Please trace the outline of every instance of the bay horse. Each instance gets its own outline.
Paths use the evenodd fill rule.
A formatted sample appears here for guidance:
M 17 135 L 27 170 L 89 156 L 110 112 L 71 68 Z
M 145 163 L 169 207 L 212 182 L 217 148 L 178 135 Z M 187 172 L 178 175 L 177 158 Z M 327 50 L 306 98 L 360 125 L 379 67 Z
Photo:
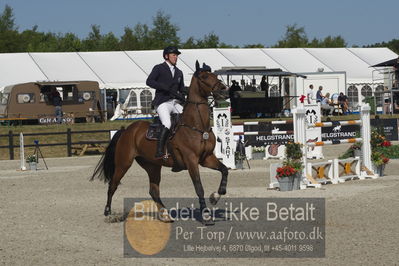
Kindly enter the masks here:
M 213 95 L 216 99 L 221 98 L 227 87 L 211 71 L 210 67 L 204 64 L 201 68 L 197 60 L 195 72 L 190 84 L 186 103 L 174 133 L 166 146 L 173 156 L 161 159 L 155 159 L 156 141 L 146 139 L 146 133 L 149 127 L 149 121 L 138 121 L 131 124 L 124 130 L 117 131 L 111 140 L 104 154 L 97 165 L 90 180 L 97 178 L 109 184 L 106 204 L 104 212 L 105 217 L 110 215 L 112 198 L 121 180 L 132 164 L 134 160 L 147 172 L 150 182 L 150 188 L 149 193 L 158 206 L 159 211 L 163 210 L 164 221 L 168 221 L 168 217 L 165 217 L 165 207 L 161 200 L 159 186 L 161 179 L 161 166 L 171 167 L 178 166 L 179 170 L 188 170 L 199 200 L 201 215 L 201 221 L 205 224 L 213 224 L 209 219 L 204 219 L 203 215 L 206 210 L 206 204 L 204 196 L 204 190 L 200 178 L 199 165 L 221 172 L 222 176 L 218 191 L 211 194 L 210 199 L 211 204 L 215 205 L 222 195 L 226 194 L 228 171 L 227 167 L 217 159 L 213 152 L 216 140 L 215 136 L 211 129 L 210 120 L 210 109 L 208 105 L 208 96 Z

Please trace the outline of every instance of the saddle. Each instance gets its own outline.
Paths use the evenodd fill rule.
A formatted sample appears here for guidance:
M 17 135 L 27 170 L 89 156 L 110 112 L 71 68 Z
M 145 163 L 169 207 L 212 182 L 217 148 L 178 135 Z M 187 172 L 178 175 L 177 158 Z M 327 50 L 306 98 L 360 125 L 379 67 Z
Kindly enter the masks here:
M 150 124 L 146 134 L 146 138 L 149 140 L 154 141 L 158 141 L 159 139 L 162 128 L 162 124 L 158 116 L 153 118 L 153 122 Z M 172 157 L 174 162 L 172 167 L 172 171 L 175 172 L 179 172 L 186 169 L 186 167 L 182 166 L 176 161 L 173 153 L 173 149 L 170 146 L 168 141 L 167 141 L 166 145 L 167 153 L 168 155 L 169 151 Z M 173 137 L 178 127 L 177 127 L 179 120 L 180 122 L 181 115 L 179 114 L 172 114 L 171 117 L 171 127 L 170 134 L 168 140 L 169 140 Z
M 158 141 L 159 139 L 162 128 L 162 124 L 158 116 L 155 116 L 153 120 L 151 124 L 150 124 L 146 134 L 146 138 L 149 140 Z M 180 121 L 181 114 L 171 114 L 171 126 L 169 138 L 170 139 L 173 137 L 177 129 L 178 122 Z

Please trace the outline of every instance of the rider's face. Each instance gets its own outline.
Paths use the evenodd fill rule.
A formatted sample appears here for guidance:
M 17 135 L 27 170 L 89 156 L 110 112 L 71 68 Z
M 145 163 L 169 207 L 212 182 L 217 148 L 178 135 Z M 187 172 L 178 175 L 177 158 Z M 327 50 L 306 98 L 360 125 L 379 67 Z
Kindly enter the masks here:
M 167 59 L 172 65 L 176 65 L 178 59 L 178 55 L 176 54 L 172 54 L 174 53 L 170 54 L 167 55 L 168 59 Z

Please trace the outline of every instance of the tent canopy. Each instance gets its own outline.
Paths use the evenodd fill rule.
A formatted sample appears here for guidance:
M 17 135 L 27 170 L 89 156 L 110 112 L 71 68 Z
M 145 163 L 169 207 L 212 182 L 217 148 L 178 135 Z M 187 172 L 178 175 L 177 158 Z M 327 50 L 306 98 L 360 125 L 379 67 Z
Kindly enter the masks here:
M 130 88 L 145 87 L 147 77 L 155 65 L 163 62 L 162 55 L 162 50 L 149 50 L 147 51 L 88 52 L 44 53 L 10 53 L 0 54 L 0 88 L 10 85 L 29 82 L 50 81 L 91 80 L 99 82 L 101 88 Z M 264 67 L 268 69 L 280 69 L 285 72 L 298 73 L 310 73 L 319 71 L 330 72 L 337 72 L 346 71 L 347 83 L 356 82 L 371 83 L 376 76 L 382 77 L 382 74 L 374 73 L 377 66 L 383 66 L 379 62 L 388 62 L 399 56 L 387 48 L 249 48 L 236 48 L 232 49 L 182 49 L 177 65 L 184 72 L 184 82 L 188 87 L 195 69 L 195 63 L 197 59 L 202 65 L 203 61 L 214 70 L 224 67 L 251 66 Z
M 372 67 L 383 67 L 394 66 L 398 66 L 399 64 L 399 57 L 397 58 L 395 58 L 381 63 L 371 66 Z

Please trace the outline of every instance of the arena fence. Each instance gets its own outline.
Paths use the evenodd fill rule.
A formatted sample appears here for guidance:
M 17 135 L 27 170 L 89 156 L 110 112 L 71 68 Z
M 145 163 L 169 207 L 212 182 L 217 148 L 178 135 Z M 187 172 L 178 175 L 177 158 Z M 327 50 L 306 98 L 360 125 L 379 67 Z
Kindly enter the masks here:
M 54 146 L 54 147 L 61 146 L 67 146 L 67 151 L 66 156 L 70 157 L 73 155 L 72 150 L 74 146 L 82 145 L 86 145 L 108 144 L 110 139 L 109 136 L 107 139 L 99 140 L 72 141 L 74 134 L 83 134 L 106 133 L 110 133 L 110 130 L 94 130 L 76 131 L 72 131 L 69 127 L 66 131 L 62 132 L 53 132 L 31 133 L 23 133 L 24 137 L 34 136 L 38 136 L 63 135 L 65 136 L 65 142 L 49 143 L 41 143 L 37 144 L 39 147 Z M 14 138 L 19 138 L 20 134 L 19 133 L 15 133 L 11 130 L 6 134 L 0 134 L 0 139 L 5 137 L 8 141 L 8 145 L 1 145 L 0 150 L 8 149 L 9 159 L 11 160 L 15 160 L 15 149 L 20 147 L 19 141 Z M 28 144 L 23 146 L 26 148 L 31 147 L 36 147 L 36 144 Z

